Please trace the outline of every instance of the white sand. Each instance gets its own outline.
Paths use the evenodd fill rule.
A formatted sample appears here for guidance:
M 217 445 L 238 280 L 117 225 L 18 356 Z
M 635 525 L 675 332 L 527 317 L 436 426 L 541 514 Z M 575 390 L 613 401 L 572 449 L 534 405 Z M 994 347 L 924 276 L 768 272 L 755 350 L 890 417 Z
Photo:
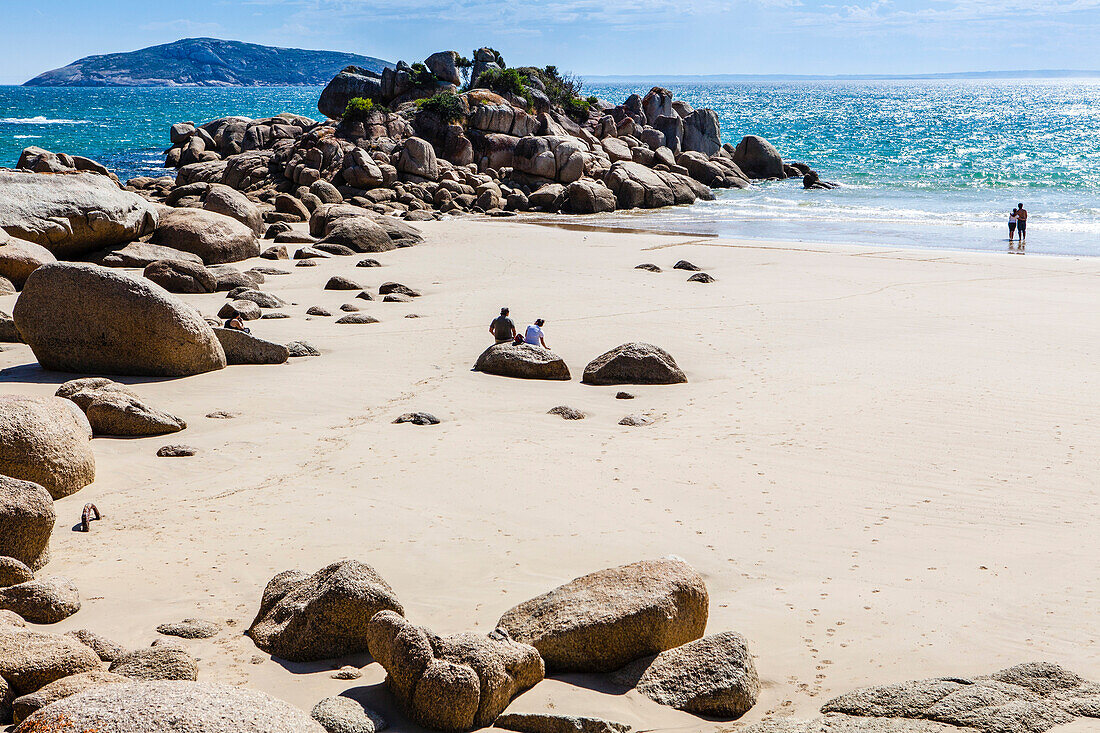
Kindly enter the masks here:
M 377 686 L 384 673 L 372 664 L 358 683 L 332 680 L 328 665 L 251 664 L 256 648 L 243 636 L 269 577 L 292 566 L 312 571 L 342 557 L 370 562 L 395 587 L 411 619 L 442 633 L 490 629 L 509 606 L 590 570 L 670 553 L 682 555 L 706 576 L 711 595 L 710 633 L 733 628 L 749 638 L 767 689 L 746 721 L 779 711 L 810 717 L 828 697 L 859 686 L 926 676 L 976 674 L 1028 660 L 1051 660 L 1099 680 L 1097 523 L 1100 518 L 1100 260 L 721 241 L 561 230 L 506 222 L 449 222 L 426 224 L 427 244 L 377 256 L 387 267 L 361 270 L 347 257 L 300 269 L 269 279 L 264 288 L 294 302 L 289 320 L 252 322 L 254 333 L 279 341 L 306 339 L 324 356 L 138 385 L 148 403 L 184 417 L 190 426 L 178 435 L 136 440 L 96 439 L 97 482 L 57 504 L 60 517 L 47 573 L 70 576 L 83 591 L 84 609 L 54 630 L 88 627 L 128 645 L 150 644 L 156 624 L 196 616 L 235 622 L 213 641 L 185 642 L 201 659 L 201 678 L 251 684 L 307 709 L 322 697 L 362 684 L 399 731 L 408 729 Z M 714 724 L 654 704 L 636 694 L 607 694 L 596 676 L 546 680 L 509 709 L 598 714 L 646 729 L 711 729 Z M 509 305 L 519 326 L 544 316 L 548 343 L 573 369 L 572 383 L 511 380 L 470 372 L 500 306 Z M 606 349 L 635 339 L 669 349 L 689 377 L 689 385 L 628 388 L 638 399 L 617 402 L 614 388 L 580 385 L 583 365 Z M 25 345 L 0 353 L 5 390 L 45 396 L 71 376 L 40 372 Z M 337 272 L 372 288 L 390 279 L 424 290 L 412 304 L 369 303 L 320 288 Z M 333 318 L 305 318 L 306 307 L 356 302 L 383 323 L 335 326 Z M 85 502 L 95 502 L 106 516 L 88 535 L 69 531 Z M 686 257 L 719 279 L 711 285 L 691 283 L 670 265 Z M 445 422 L 430 428 L 389 424 L 400 412 L 431 411 Z M 154 452 L 169 442 L 199 447 L 195 459 L 160 459 Z M 544 413 L 562 403 L 587 411 L 589 419 L 572 423 Z M 626 428 L 615 423 L 633 411 L 657 418 L 652 427 Z M 208 315 L 217 312 L 225 294 L 186 297 Z M 667 268 L 661 275 L 632 269 L 644 261 Z M 206 419 L 214 409 L 238 412 L 235 420 Z

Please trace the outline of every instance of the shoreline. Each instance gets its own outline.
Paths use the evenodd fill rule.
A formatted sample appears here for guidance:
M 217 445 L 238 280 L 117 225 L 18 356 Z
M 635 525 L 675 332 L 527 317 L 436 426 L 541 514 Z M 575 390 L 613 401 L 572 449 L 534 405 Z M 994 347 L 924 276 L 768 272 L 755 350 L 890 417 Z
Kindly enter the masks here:
M 1100 676 L 1100 644 L 1081 620 L 1094 616 L 1092 529 L 1098 520 L 1095 481 L 1100 390 L 1089 378 L 1100 355 L 1100 312 L 1092 264 L 1065 257 L 1015 260 L 962 251 L 932 258 L 862 246 L 770 247 L 651 233 L 583 232 L 511 220 L 422 222 L 425 243 L 379 255 L 383 269 L 354 269 L 355 258 L 331 258 L 309 268 L 255 259 L 291 270 L 262 287 L 289 301 L 291 318 L 250 323 L 261 338 L 310 340 L 323 354 L 278 366 L 240 366 L 181 380 L 124 379 L 151 403 L 187 419 L 189 427 L 178 435 L 130 440 L 96 439 L 97 482 L 56 503 L 59 516 L 48 574 L 73 578 L 85 608 L 48 632 L 89 627 L 128 646 L 148 646 L 157 624 L 194 616 L 235 621 L 212 640 L 183 642 L 200 660 L 200 679 L 253 686 L 307 710 L 322 697 L 360 686 L 397 731 L 415 731 L 378 686 L 383 674 L 373 663 L 352 683 L 330 679 L 334 664 L 251 663 L 256 648 L 243 636 L 269 577 L 292 566 L 312 571 L 345 556 L 369 562 L 392 584 L 412 620 L 438 632 L 489 631 L 507 608 L 585 572 L 673 552 L 700 570 L 712 594 L 709 633 L 734 629 L 747 637 L 766 688 L 743 724 L 774 714 L 810 718 L 826 699 L 862 686 L 931 676 L 980 674 L 1032 659 L 1052 660 L 1094 680 Z M 596 675 L 555 676 L 515 700 L 508 711 L 597 715 L 648 730 L 717 730 L 731 727 L 658 706 L 637 693 L 607 694 Z M 468 371 L 487 338 L 485 326 L 501 305 L 510 305 L 518 322 L 546 316 L 548 343 L 574 369 L 572 382 L 550 383 L 493 377 Z M 630 388 L 639 398 L 619 403 L 612 388 L 580 385 L 579 371 L 596 354 L 631 339 L 667 348 L 689 376 L 687 385 Z M 381 324 L 349 327 L 303 313 L 313 304 L 334 308 L 352 295 L 320 288 L 335 273 L 371 286 L 393 279 L 424 291 L 413 303 L 362 303 Z M 73 376 L 42 372 L 24 345 L 0 352 L 0 378 L 6 391 L 44 396 Z M 69 530 L 84 503 L 95 502 L 107 517 L 86 535 Z M 691 283 L 670 265 L 683 256 L 715 276 L 712 284 Z M 389 424 L 398 414 L 428 410 L 444 420 L 430 428 Z M 200 449 L 195 458 L 156 459 L 157 447 L 182 441 Z M 218 294 L 180 297 L 209 315 L 226 300 Z M 575 424 L 543 413 L 562 403 L 590 414 Z M 624 428 L 615 421 L 635 411 L 655 416 L 649 427 Z M 660 275 L 631 269 L 644 260 L 663 266 Z M 227 421 L 202 417 L 218 409 L 240 413 Z

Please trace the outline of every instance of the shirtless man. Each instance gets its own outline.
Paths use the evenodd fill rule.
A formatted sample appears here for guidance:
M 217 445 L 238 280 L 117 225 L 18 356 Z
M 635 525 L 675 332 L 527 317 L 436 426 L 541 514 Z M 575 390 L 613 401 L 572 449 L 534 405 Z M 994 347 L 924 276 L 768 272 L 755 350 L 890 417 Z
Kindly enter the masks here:
M 1021 245 L 1026 241 L 1026 228 L 1028 217 L 1028 213 L 1021 202 L 1016 212 L 1017 224 L 1017 231 Z

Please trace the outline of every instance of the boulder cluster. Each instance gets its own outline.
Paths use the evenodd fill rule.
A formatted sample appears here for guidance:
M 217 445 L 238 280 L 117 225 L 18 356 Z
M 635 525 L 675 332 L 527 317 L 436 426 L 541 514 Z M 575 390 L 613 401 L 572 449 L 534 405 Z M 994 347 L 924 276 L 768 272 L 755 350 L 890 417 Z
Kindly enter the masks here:
M 730 719 L 740 717 L 755 704 L 761 685 L 744 637 L 731 632 L 704 638 L 709 612 L 709 597 L 703 578 L 681 558 L 669 557 L 612 568 L 584 576 L 506 611 L 489 635 L 462 633 L 443 637 L 410 622 L 389 585 L 368 565 L 352 560 L 335 563 L 311 575 L 293 569 L 275 576 L 264 591 L 259 612 L 248 633 L 262 650 L 280 658 L 300 662 L 367 653 L 387 671 L 386 685 L 403 711 L 418 724 L 434 730 L 461 731 L 493 725 L 514 697 L 540 682 L 547 673 L 582 672 L 614 673 L 608 682 L 635 689 L 659 703 L 694 713 Z M 625 728 L 601 721 L 550 717 L 545 720 L 512 720 L 513 730 L 563 730 L 583 720 L 586 730 L 622 733 Z M 326 703 L 321 711 L 327 718 L 345 704 Z M 377 714 L 367 712 L 363 720 L 378 720 Z
M 582 383 L 594 385 L 642 384 L 647 385 L 686 383 L 687 378 L 668 352 L 654 345 L 640 342 L 631 342 L 617 347 L 597 357 L 584 368 Z M 562 358 L 544 347 L 528 344 L 501 343 L 488 347 L 477 359 L 473 370 L 488 374 L 517 378 L 569 381 L 571 377 L 568 367 Z
M 263 212 L 264 222 L 305 221 L 320 204 L 348 202 L 372 211 L 420 220 L 467 212 L 507 215 L 524 211 L 587 214 L 623 209 L 664 207 L 713 198 L 712 188 L 744 188 L 757 179 L 803 178 L 806 188 L 830 187 L 805 164 L 785 162 L 770 142 L 750 134 L 736 144 L 724 143 L 716 111 L 692 106 L 660 86 L 615 104 L 594 97 L 580 98 L 579 85 L 553 68 L 506 68 L 498 53 L 483 47 L 468 64 L 453 51 L 439 52 L 412 66 L 402 62 L 380 74 L 350 66 L 330 81 L 319 98 L 318 109 L 326 119 L 319 121 L 288 114 L 259 119 L 228 116 L 199 125 L 189 122 L 172 125 L 165 166 L 178 169 L 175 177 L 132 179 L 126 188 L 171 205 L 201 192 L 199 185 L 224 185 L 275 209 Z M 471 68 L 467 85 L 461 86 L 461 73 Z

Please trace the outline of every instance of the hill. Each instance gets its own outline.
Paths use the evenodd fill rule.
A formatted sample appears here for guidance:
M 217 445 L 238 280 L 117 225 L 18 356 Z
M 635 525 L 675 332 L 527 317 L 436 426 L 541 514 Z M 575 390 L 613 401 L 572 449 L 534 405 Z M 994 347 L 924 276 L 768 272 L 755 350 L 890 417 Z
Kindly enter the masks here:
M 290 86 L 325 84 L 344 67 L 353 65 L 377 72 L 392 64 L 380 59 L 350 53 L 282 48 L 209 38 L 191 38 L 129 52 L 84 57 L 67 66 L 45 72 L 26 82 L 24 86 Z

